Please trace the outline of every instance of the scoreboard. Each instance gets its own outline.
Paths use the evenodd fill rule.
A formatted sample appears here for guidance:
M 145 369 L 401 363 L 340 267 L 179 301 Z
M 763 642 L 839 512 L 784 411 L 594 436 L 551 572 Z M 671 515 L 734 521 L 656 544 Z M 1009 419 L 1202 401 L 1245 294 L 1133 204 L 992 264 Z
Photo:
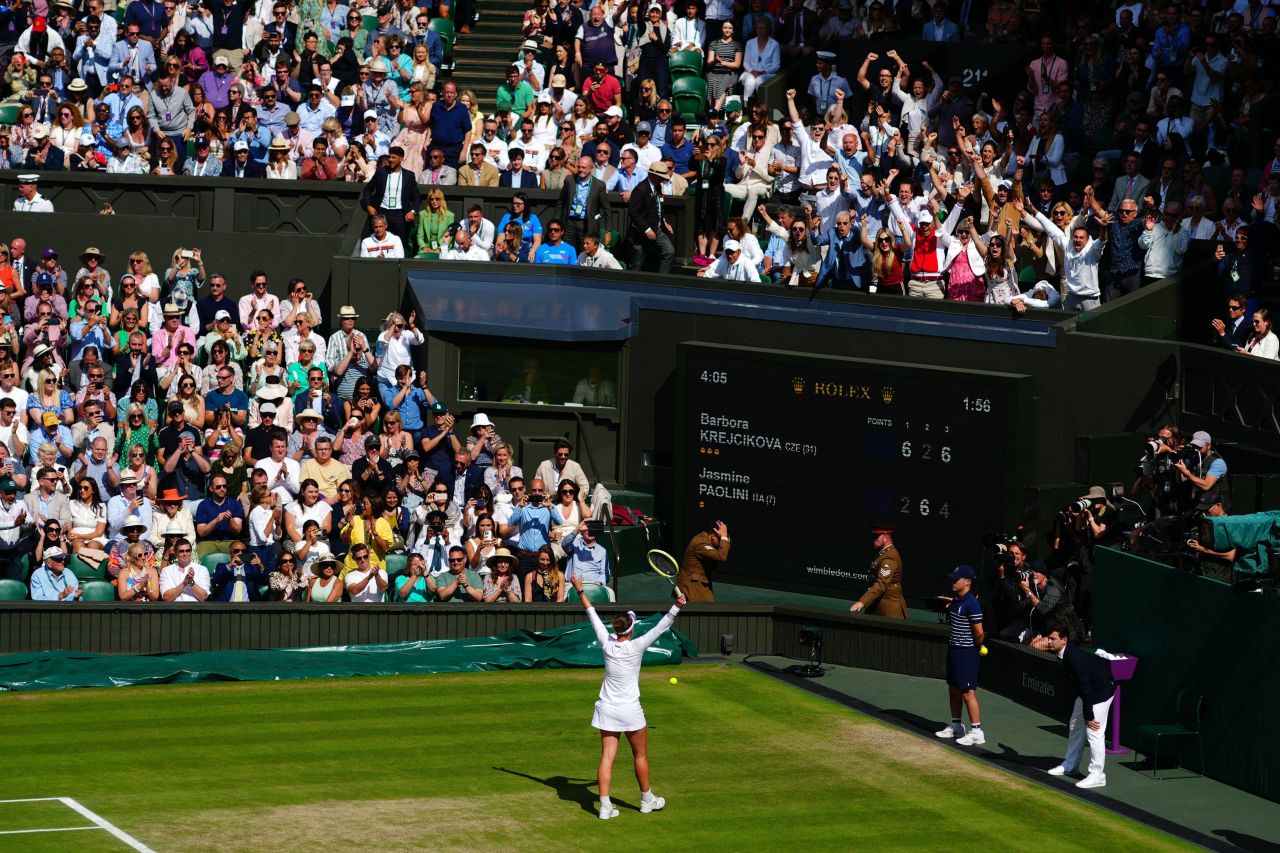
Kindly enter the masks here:
M 677 451 L 677 535 L 680 549 L 694 533 L 720 519 L 728 525 L 733 547 L 720 579 L 848 598 L 859 597 L 870 583 L 871 525 L 891 525 L 904 562 L 904 593 L 918 599 L 948 592 L 944 573 L 963 561 L 977 566 L 982 535 L 999 531 L 1014 514 L 1016 496 L 1024 481 L 1026 452 L 1027 376 L 696 343 L 681 344 L 678 364 Z

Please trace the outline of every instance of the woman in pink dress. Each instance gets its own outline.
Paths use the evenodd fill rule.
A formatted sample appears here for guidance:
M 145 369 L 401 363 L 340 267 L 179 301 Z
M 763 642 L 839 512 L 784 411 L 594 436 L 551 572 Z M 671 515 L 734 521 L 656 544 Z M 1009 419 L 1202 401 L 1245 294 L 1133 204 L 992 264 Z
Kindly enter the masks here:
M 401 146 L 405 153 L 402 166 L 405 170 L 420 174 L 424 167 L 426 146 L 430 140 L 430 132 L 427 125 L 430 118 L 432 106 L 426 97 L 426 91 L 421 82 L 416 81 L 410 85 L 409 102 L 402 108 L 400 118 L 402 129 L 391 144 Z

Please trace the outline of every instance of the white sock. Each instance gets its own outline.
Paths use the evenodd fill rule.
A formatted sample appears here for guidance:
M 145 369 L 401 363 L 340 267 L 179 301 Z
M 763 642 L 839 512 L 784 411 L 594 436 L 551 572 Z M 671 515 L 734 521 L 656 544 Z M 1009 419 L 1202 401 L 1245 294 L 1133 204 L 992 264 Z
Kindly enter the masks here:
M 600 804 L 601 810 L 606 810 L 611 808 L 611 802 L 610 797 L 606 796 L 602 796 L 600 799 Z
M 653 800 L 655 797 L 651 790 L 642 792 L 642 801 L 647 802 Z

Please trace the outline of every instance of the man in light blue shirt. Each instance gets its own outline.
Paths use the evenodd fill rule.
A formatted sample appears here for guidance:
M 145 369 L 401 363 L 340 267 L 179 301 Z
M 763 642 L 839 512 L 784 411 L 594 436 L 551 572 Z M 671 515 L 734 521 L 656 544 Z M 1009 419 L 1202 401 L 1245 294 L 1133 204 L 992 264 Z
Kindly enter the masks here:
M 536 551 L 544 545 L 548 544 L 552 518 L 551 510 L 547 504 L 546 486 L 543 480 L 536 478 L 529 482 L 527 504 L 518 507 L 513 511 L 506 524 L 500 525 L 499 534 L 505 538 L 516 538 L 517 552 L 522 574 L 536 570 Z
M 628 193 L 641 183 L 647 180 L 649 172 L 638 167 L 638 158 L 634 149 L 626 148 L 621 153 L 621 163 L 620 167 L 607 184 L 607 189 L 611 192 L 619 192 Z
M 561 544 L 569 557 L 565 575 L 566 582 L 570 584 L 575 575 L 581 577 L 584 585 L 591 584 L 602 586 L 607 586 L 609 579 L 608 555 L 605 549 L 597 540 L 590 523 L 585 521 L 579 524 L 578 528 L 563 539 Z
M 32 573 L 30 584 L 30 592 L 32 601 L 75 601 L 81 599 L 82 591 L 75 574 L 66 568 L 67 555 L 59 548 L 53 547 L 44 551 L 44 564 Z

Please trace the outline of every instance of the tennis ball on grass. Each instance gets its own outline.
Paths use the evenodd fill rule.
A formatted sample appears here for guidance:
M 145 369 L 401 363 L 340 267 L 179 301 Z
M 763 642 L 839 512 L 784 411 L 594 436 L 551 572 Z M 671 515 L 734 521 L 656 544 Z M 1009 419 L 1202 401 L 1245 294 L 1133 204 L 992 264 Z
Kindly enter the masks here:
M 678 678 L 674 677 L 669 678 L 669 683 L 675 686 L 678 682 Z

